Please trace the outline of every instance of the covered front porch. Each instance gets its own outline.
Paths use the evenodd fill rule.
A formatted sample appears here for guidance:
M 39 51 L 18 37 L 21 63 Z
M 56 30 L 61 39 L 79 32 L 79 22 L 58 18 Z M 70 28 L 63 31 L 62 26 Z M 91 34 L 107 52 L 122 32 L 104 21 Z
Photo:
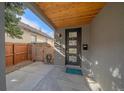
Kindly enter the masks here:
M 90 89 L 84 77 L 83 77 L 79 75 L 73 75 L 65 73 L 65 67 L 63 66 L 51 65 L 45 64 L 41 62 L 36 62 L 29 65 L 15 71 L 8 74 L 7 73 L 6 79 L 7 87 L 7 91 L 89 91 Z
M 27 90 L 38 90 L 36 91 L 44 90 L 69 91 L 76 91 L 99 90 L 110 90 L 117 91 L 124 90 L 124 62 L 124 55 L 123 57 L 124 51 L 124 22 L 124 3 L 98 3 L 100 2 L 92 3 L 94 2 L 89 3 L 85 2 L 74 3 L 65 3 L 67 2 L 59 3 L 39 3 L 24 3 L 30 9 L 42 20 L 50 27 L 55 31 L 54 40 L 54 45 L 53 47 L 55 52 L 54 59 L 54 65 L 46 64 L 36 61 L 29 65 L 19 69 L 11 73 L 6 75 L 6 81 L 5 78 L 5 69 L 4 65 L 5 61 L 4 56 L 4 42 L 2 41 L 4 38 L 4 32 L 3 27 L 1 27 L 0 42 L 2 46 L 0 49 L 3 52 L 0 52 L 0 57 L 1 61 L 0 66 L 1 73 L 0 80 L 0 87 L 1 90 L 22 90 L 20 91 Z M 66 67 L 70 67 L 82 70 L 83 75 L 75 75 L 66 73 Z M 4 13 L 0 13 L 0 15 L 2 14 Z

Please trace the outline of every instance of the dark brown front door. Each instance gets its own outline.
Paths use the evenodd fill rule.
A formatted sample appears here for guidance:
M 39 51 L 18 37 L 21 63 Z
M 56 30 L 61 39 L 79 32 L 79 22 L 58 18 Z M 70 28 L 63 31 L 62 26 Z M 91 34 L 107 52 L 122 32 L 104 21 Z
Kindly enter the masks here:
M 66 60 L 65 65 L 72 65 L 81 66 L 81 62 L 80 58 L 81 52 L 81 28 L 73 28 L 71 29 L 66 29 L 65 32 L 66 37 L 65 40 L 66 44 L 66 48 L 65 55 L 66 55 L 65 60 L 65 62 Z

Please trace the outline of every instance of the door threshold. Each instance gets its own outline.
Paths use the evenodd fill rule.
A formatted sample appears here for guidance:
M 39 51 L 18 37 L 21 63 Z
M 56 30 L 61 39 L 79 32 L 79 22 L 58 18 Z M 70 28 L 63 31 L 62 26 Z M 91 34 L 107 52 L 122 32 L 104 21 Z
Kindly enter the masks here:
M 81 67 L 76 65 L 66 65 L 66 68 L 70 68 L 81 69 Z

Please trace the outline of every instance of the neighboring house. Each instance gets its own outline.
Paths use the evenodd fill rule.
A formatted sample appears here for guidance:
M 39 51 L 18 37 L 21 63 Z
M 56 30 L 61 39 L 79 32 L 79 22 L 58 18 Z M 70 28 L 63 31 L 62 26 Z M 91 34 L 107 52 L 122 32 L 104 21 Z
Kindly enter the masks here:
M 37 43 L 35 42 L 40 43 L 45 43 L 43 42 L 48 43 L 53 46 L 54 44 L 54 39 L 49 36 L 41 31 L 42 30 L 37 30 L 36 28 L 32 27 L 27 24 L 21 22 L 20 21 L 19 26 L 24 33 L 23 32 L 22 39 L 12 38 L 6 33 L 5 34 L 5 42 L 20 43 Z

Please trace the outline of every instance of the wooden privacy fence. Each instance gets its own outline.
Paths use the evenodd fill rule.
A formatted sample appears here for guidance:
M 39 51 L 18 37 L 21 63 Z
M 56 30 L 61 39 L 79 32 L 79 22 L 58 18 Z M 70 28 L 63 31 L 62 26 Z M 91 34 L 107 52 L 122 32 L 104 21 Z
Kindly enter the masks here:
M 6 65 L 7 67 L 10 66 L 20 63 L 27 60 L 32 60 L 32 45 L 30 44 L 14 43 L 5 43 L 5 48 L 6 52 L 5 50 L 6 56 L 5 54 L 6 58 Z

